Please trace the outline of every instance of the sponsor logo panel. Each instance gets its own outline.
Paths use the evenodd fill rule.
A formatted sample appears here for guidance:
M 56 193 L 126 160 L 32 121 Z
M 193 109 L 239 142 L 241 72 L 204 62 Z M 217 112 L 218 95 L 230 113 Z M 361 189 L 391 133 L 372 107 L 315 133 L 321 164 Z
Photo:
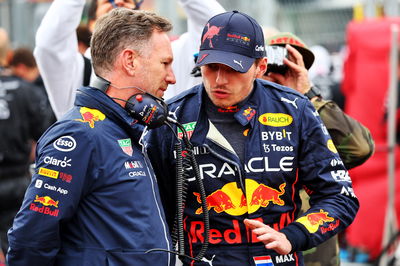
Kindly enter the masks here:
M 36 195 L 35 199 L 33 201 L 30 205 L 29 209 L 35 212 L 36 212 L 51 216 L 58 217 L 59 212 L 58 208 L 59 203 L 58 199 L 57 201 L 48 196 L 40 196 Z
M 248 213 L 255 213 L 259 208 L 263 207 L 263 208 L 267 207 L 271 204 L 283 206 L 285 202 L 280 198 L 285 192 L 286 183 L 281 184 L 278 189 L 273 188 L 250 179 L 246 179 L 246 194 L 249 201 L 247 201 L 246 197 L 241 189 L 237 186 L 236 182 L 231 182 L 226 184 L 220 189 L 218 189 L 210 194 L 206 198 L 207 206 L 208 210 L 213 210 L 217 213 L 225 212 L 226 213 L 233 216 L 239 216 Z M 193 194 L 196 198 L 197 202 L 201 204 L 200 194 L 194 191 Z M 195 212 L 197 214 L 201 214 L 203 211 L 200 206 Z
M 39 175 L 40 175 L 48 177 L 55 179 L 57 179 L 59 174 L 59 172 L 54 170 L 49 169 L 42 167 L 40 168 L 39 169 L 39 173 L 38 171 Z
M 263 148 L 265 153 L 274 152 L 292 152 L 294 151 L 294 147 L 293 146 L 289 146 L 273 144 L 264 144 L 266 143 L 262 144 Z
M 128 139 L 120 139 L 119 138 L 118 143 L 121 148 L 123 152 L 130 156 L 132 156 L 133 152 L 132 143 L 130 138 L 126 138 Z
M 189 139 L 190 139 L 193 133 L 197 123 L 195 120 L 194 122 L 190 122 L 182 125 L 187 133 Z M 179 128 L 177 128 L 178 138 L 182 139 L 183 137 L 183 133 L 181 129 Z
M 330 151 L 336 154 L 338 153 L 338 152 L 332 140 L 333 139 L 329 139 L 327 142 L 327 146 Z
M 322 209 L 320 209 L 320 212 L 310 213 L 305 216 L 301 217 L 298 219 L 296 221 L 304 225 L 309 232 L 313 233 L 317 232 L 320 227 L 321 226 L 328 222 L 332 222 L 336 219 L 333 218 L 328 215 L 330 214 Z
M 85 107 L 81 107 L 80 110 L 80 114 L 81 112 L 82 119 L 75 119 L 75 120 L 80 122 L 87 123 L 91 127 L 89 128 L 94 128 L 96 122 L 104 120 L 106 117 L 103 113 L 98 110 Z
M 38 188 L 42 188 L 42 187 L 49 190 L 57 192 L 64 195 L 68 194 L 68 190 L 52 185 L 47 184 L 49 183 L 43 183 L 43 181 L 39 179 L 37 179 L 35 183 L 35 187 Z
M 55 148 L 60 151 L 64 152 L 68 152 L 73 150 L 75 149 L 77 144 L 76 143 L 75 139 L 71 136 L 63 136 L 54 141 L 53 146 Z
M 262 114 L 259 118 L 259 122 L 264 125 L 275 127 L 282 127 L 290 125 L 293 121 L 293 117 L 287 114 L 281 113 L 264 113 L 266 114 Z
M 44 176 L 55 179 L 59 179 L 58 178 L 65 182 L 70 183 L 71 183 L 72 179 L 72 175 L 65 173 L 53 170 L 47 168 L 41 167 L 38 172 L 39 175 Z
M 348 171 L 344 170 L 337 170 L 335 171 L 331 171 L 331 175 L 333 179 L 337 182 L 347 182 L 352 183 L 352 181 L 348 173 Z
M 66 157 L 65 156 L 63 160 L 61 160 L 51 156 L 46 156 L 44 159 L 44 163 L 56 166 L 64 167 L 63 168 L 71 166 L 70 162 L 72 160 Z

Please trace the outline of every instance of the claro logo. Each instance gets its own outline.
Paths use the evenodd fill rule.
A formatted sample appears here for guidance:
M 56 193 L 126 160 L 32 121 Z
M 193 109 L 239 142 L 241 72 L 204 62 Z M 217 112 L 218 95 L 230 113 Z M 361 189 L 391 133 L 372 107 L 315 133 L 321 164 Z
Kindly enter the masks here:
M 76 147 L 76 142 L 74 138 L 70 136 L 63 136 L 59 138 L 53 143 L 54 148 L 55 148 L 60 151 L 67 152 L 74 150 Z
M 262 114 L 259 118 L 259 122 L 264 125 L 275 127 L 280 127 L 287 126 L 291 124 L 293 120 L 293 117 L 287 114 L 279 113 L 264 113 L 266 114 Z

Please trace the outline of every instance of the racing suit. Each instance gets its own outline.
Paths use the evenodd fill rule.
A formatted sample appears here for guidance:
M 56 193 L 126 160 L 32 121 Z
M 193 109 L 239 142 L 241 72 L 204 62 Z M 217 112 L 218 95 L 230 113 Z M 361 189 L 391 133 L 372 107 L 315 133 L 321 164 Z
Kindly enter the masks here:
M 241 162 L 231 145 L 209 120 L 204 109 L 204 97 L 207 97 L 203 85 L 199 85 L 172 99 L 169 104 L 170 113 L 187 128 L 204 185 L 210 217 L 210 245 L 205 257 L 215 265 L 259 265 L 260 261 L 282 265 L 304 265 L 301 252 L 319 244 L 346 228 L 354 219 L 359 205 L 351 185 L 351 180 L 326 129 L 312 105 L 305 97 L 291 89 L 266 81 L 256 80 L 251 94 L 248 99 L 239 105 L 235 118 L 243 127 L 243 132 L 247 137 L 244 150 L 244 163 Z M 175 211 L 174 195 L 175 161 L 173 147 L 177 140 L 166 126 L 150 131 L 147 145 L 150 157 L 154 165 L 169 223 L 173 223 Z M 185 250 L 188 255 L 196 256 L 204 239 L 204 228 L 200 198 L 193 178 L 189 177 L 184 214 Z M 275 251 L 267 249 L 242 223 L 245 218 L 257 219 L 284 233 L 292 245 L 292 251 L 286 255 L 279 255 Z M 298 216 L 301 204 L 299 194 L 300 188 L 305 188 L 310 197 L 311 208 L 302 215 Z M 193 265 L 208 265 L 205 261 Z M 184 264 L 192 263 L 185 259 Z M 181 134 L 178 129 L 177 136 Z
M 59 121 L 50 128 L 39 140 L 37 150 L 36 171 L 27 192 L 22 206 L 8 235 L 10 244 L 7 260 L 10 265 L 170 265 L 174 265 L 175 257 L 165 252 L 153 252 L 145 254 L 147 250 L 155 248 L 170 249 L 170 238 L 154 174 L 150 164 L 138 142 L 143 128 L 137 124 L 133 124 L 133 120 L 124 109 L 100 90 L 85 87 L 78 90 L 75 106 Z

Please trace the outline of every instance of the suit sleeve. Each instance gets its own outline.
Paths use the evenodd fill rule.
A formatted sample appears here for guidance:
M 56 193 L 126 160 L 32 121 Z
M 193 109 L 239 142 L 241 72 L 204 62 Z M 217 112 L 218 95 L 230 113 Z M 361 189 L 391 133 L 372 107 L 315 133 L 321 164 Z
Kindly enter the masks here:
M 69 110 L 73 105 L 77 88 L 81 86 L 83 82 L 84 66 L 83 58 L 78 51 L 78 43 L 76 34 L 76 30 L 80 22 L 85 3 L 85 0 L 54 0 L 44 17 L 40 25 L 36 34 L 36 45 L 34 51 L 34 55 L 44 82 L 51 105 L 57 118 L 59 118 Z
M 337 151 L 329 134 L 317 113 L 310 102 L 306 102 L 300 125 L 300 132 L 302 132 L 299 141 L 299 165 L 298 178 L 308 194 L 310 195 L 310 209 L 299 217 L 292 223 L 282 230 L 287 236 L 293 247 L 293 251 L 309 249 L 323 242 L 344 229 L 351 224 L 354 219 L 359 207 L 359 203 L 353 191 L 351 179 Z
M 27 190 L 20 210 L 14 220 L 12 227 L 8 232 L 9 248 L 7 259 L 9 265 L 53 265 L 55 257 L 60 249 L 60 234 L 63 224 L 69 221 L 79 206 L 80 199 L 90 187 L 90 183 L 87 177 L 92 175 L 91 171 L 95 168 L 91 164 L 97 160 L 94 156 L 94 146 L 91 142 L 90 137 L 81 132 L 76 132 L 77 126 L 68 126 L 70 127 L 55 126 L 40 139 L 38 143 L 35 173 Z M 75 132 L 68 130 L 68 128 L 75 128 Z

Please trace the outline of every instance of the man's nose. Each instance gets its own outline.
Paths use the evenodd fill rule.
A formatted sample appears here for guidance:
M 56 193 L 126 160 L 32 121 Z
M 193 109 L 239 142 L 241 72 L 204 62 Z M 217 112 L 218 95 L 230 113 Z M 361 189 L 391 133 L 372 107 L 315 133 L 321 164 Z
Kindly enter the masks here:
M 217 85 L 223 85 L 227 83 L 227 78 L 226 74 L 227 74 L 225 70 L 221 68 L 220 67 L 217 71 L 216 81 Z
M 172 69 L 173 68 L 170 68 L 167 74 L 166 79 L 166 80 L 168 84 L 175 84 L 176 82 L 175 74 L 174 73 Z

